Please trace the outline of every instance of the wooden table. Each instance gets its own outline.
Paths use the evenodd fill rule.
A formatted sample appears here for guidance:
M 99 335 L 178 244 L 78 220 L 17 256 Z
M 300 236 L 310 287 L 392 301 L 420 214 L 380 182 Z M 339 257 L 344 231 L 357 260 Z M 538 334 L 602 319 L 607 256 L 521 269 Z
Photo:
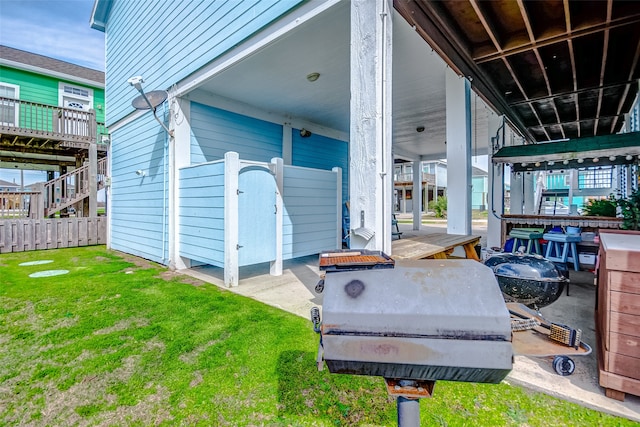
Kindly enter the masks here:
M 480 242 L 480 236 L 457 235 L 444 233 L 434 233 L 423 235 L 406 237 L 392 242 L 392 258 L 397 259 L 423 259 L 427 258 L 442 259 L 446 259 L 453 251 L 457 247 L 463 247 L 467 258 L 480 261 L 477 253 L 474 247 Z

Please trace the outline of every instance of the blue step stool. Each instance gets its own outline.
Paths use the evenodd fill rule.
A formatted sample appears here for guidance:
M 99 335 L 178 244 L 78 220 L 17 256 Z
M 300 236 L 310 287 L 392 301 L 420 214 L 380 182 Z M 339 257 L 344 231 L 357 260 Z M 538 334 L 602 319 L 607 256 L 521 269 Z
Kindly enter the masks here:
M 548 241 L 548 243 L 545 258 L 551 261 L 556 262 L 566 263 L 570 255 L 573 259 L 574 270 L 579 272 L 579 259 L 576 244 L 582 240 L 579 234 L 574 235 L 570 234 L 556 233 L 544 233 L 543 238 Z
M 531 254 L 533 253 L 542 255 L 539 240 L 543 237 L 543 233 L 540 230 L 524 228 L 513 228 L 508 235 L 514 239 L 511 252 L 515 254 L 520 246 L 526 246 L 524 254 Z

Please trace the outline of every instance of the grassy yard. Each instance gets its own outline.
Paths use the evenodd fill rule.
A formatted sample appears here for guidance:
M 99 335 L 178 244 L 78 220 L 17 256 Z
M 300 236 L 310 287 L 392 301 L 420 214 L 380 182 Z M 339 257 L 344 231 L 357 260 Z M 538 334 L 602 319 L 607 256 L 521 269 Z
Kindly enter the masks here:
M 39 426 L 101 425 L 105 426 L 190 425 L 217 426 L 297 426 L 396 425 L 395 401 L 387 396 L 382 379 L 329 374 L 315 369 L 318 336 L 313 332 L 310 321 L 175 273 L 134 257 L 126 257 L 100 246 L 0 255 L 0 425 Z M 421 400 L 422 426 L 538 426 L 635 425 L 631 422 L 506 384 L 492 385 L 438 382 L 434 398 Z M 64 269 L 70 273 L 51 277 L 30 278 L 31 273 Z M 52 260 L 49 264 L 21 266 L 21 262 Z

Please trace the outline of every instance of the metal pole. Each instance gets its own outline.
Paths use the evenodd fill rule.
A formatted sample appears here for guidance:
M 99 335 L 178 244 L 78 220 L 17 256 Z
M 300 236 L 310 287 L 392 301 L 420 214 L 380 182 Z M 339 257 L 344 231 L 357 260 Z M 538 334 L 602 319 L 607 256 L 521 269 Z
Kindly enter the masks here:
M 397 396 L 397 411 L 398 427 L 420 427 L 420 416 L 419 399 L 407 398 L 403 396 Z

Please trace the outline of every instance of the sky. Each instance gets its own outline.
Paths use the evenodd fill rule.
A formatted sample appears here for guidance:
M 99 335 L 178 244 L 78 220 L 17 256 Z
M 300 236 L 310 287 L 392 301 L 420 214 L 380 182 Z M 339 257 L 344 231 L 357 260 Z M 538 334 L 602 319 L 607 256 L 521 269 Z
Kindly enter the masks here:
M 0 44 L 98 70 L 104 71 L 104 33 L 91 28 L 89 23 L 93 6 L 95 0 L 0 0 Z M 24 185 L 46 180 L 46 172 L 24 171 Z M 20 183 L 20 171 L 14 170 L 0 169 L 0 179 L 6 181 Z

